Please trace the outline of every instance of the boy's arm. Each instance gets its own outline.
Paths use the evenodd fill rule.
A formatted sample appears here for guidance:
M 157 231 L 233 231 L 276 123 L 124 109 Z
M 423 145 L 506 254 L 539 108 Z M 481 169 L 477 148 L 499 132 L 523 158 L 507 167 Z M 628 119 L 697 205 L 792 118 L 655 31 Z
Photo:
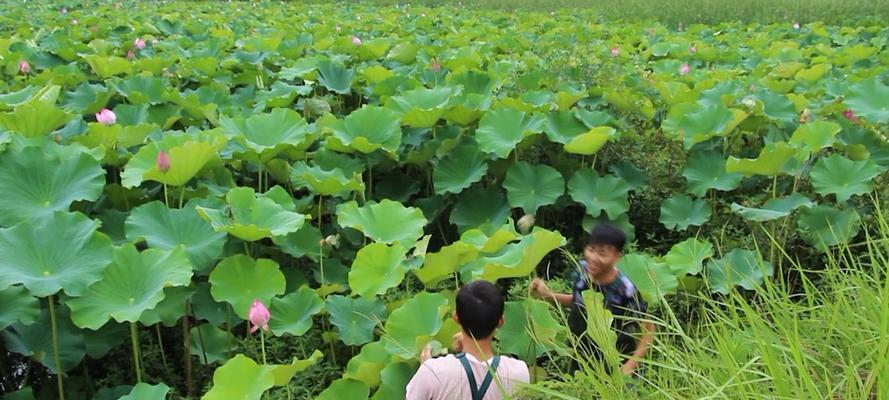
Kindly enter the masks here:
M 654 324 L 651 322 L 647 321 L 642 323 L 643 333 L 631 358 L 625 362 L 621 369 L 624 374 L 629 375 L 633 374 L 638 365 L 638 362 L 646 356 L 649 348 L 653 342 Z
M 539 278 L 534 278 L 531 283 L 531 294 L 536 297 L 547 301 L 553 304 L 559 304 L 567 306 L 571 305 L 573 302 L 573 294 L 555 293 L 551 291 L 543 280 Z

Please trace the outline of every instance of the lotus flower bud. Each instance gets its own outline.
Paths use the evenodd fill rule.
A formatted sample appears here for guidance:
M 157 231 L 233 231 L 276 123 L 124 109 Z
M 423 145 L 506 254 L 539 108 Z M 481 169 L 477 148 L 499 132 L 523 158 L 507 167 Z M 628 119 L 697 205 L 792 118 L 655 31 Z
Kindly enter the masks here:
M 250 333 L 252 333 L 259 329 L 262 329 L 268 332 L 269 328 L 268 323 L 270 319 L 270 312 L 262 302 L 258 300 L 254 300 L 248 312 L 248 319 L 251 324 Z
M 323 239 L 322 240 L 322 246 L 325 245 L 329 245 L 334 248 L 338 248 L 339 244 L 339 236 L 337 235 L 330 235 Z
M 100 111 L 100 112 L 95 114 L 96 120 L 100 123 L 106 125 L 110 125 L 116 123 L 116 116 L 113 111 L 106 108 Z
M 75 26 L 78 25 L 78 20 L 76 19 L 72 19 L 71 24 Z
M 431 66 L 432 71 L 435 72 L 439 72 L 441 69 L 441 65 L 438 59 L 437 58 L 433 58 Z
M 612 47 L 610 51 L 612 57 L 617 57 L 619 54 L 619 49 L 616 45 L 615 47 Z
M 134 50 L 133 49 L 129 49 L 131 50 L 128 50 L 126 57 L 128 60 L 132 60 L 135 56 Z
M 30 65 L 26 60 L 22 60 L 19 64 L 19 69 L 20 73 L 25 74 L 26 74 L 30 73 L 31 69 Z
M 692 54 L 696 54 L 697 50 L 695 45 L 693 43 L 689 48 L 689 53 Z
M 857 117 L 852 109 L 848 109 L 842 112 L 843 117 L 850 121 L 855 122 L 859 119 Z
M 362 43 L 361 39 L 357 36 L 353 36 L 352 39 L 352 44 L 356 46 L 360 46 Z
M 681 67 L 680 70 L 680 74 L 683 75 L 688 75 L 690 72 L 690 67 L 688 63 L 684 63 Z
M 534 214 L 525 214 L 520 218 L 516 224 L 519 231 L 523 234 L 527 234 L 532 229 L 534 225 L 536 220 Z
M 806 108 L 801 112 L 799 119 L 802 124 L 808 123 L 811 117 L 810 109 Z
M 800 29 L 800 24 L 798 22 L 794 22 L 793 27 L 793 29 L 797 30 Z
M 170 169 L 171 161 L 168 154 L 162 150 L 158 154 L 156 160 L 156 166 L 160 172 L 166 172 Z
M 145 48 L 146 46 L 146 44 L 144 40 L 140 38 L 136 38 L 133 44 L 133 46 L 137 49 L 141 50 Z

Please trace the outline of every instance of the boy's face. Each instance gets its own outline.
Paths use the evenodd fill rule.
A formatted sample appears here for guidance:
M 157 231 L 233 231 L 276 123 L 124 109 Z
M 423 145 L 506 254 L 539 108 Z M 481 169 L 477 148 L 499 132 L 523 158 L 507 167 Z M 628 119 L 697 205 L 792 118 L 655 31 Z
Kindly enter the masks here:
M 592 276 L 598 276 L 611 271 L 620 258 L 622 254 L 618 249 L 610 245 L 587 245 L 584 249 L 584 256 L 587 262 L 587 273 Z

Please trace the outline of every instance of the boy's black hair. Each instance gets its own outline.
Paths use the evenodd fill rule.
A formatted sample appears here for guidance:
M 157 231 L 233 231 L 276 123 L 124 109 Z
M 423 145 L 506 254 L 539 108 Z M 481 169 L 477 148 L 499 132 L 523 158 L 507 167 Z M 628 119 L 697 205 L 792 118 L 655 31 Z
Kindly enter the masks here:
M 504 296 L 500 288 L 487 281 L 481 280 L 476 280 L 461 287 L 456 296 L 456 312 L 463 329 L 475 339 L 485 339 L 492 335 L 503 315 L 504 309 Z
M 592 229 L 587 244 L 588 246 L 607 245 L 615 247 L 618 251 L 622 252 L 626 243 L 627 239 L 626 235 L 622 230 L 611 224 L 605 223 L 595 225 Z

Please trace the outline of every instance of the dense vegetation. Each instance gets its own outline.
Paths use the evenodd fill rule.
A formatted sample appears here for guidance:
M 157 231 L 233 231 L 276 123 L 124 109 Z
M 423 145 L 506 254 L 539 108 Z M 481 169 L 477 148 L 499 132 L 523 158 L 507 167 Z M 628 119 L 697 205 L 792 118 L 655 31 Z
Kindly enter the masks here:
M 625 396 L 684 398 L 864 398 L 889 393 L 889 299 L 886 282 L 889 229 L 885 220 L 889 109 L 889 28 L 856 19 L 844 24 L 809 23 L 678 25 L 643 22 L 606 23 L 595 10 L 508 13 L 459 7 L 305 5 L 286 3 L 7 3 L 0 20 L 0 231 L 0 390 L 21 398 L 140 398 L 401 398 L 421 348 L 430 341 L 440 348 L 458 328 L 451 318 L 455 288 L 477 277 L 498 282 L 511 292 L 498 348 L 529 362 L 538 381 L 524 396 L 579 398 Z M 560 374 L 573 351 L 559 311 L 526 296 L 529 276 L 566 277 L 585 231 L 599 220 L 615 223 L 631 234 L 633 245 L 618 267 L 633 279 L 650 305 L 659 334 L 643 378 L 628 390 L 624 378 L 592 370 L 570 378 Z M 248 315 L 258 299 L 270 312 L 269 330 L 249 331 Z M 589 328 L 605 336 L 607 323 Z

